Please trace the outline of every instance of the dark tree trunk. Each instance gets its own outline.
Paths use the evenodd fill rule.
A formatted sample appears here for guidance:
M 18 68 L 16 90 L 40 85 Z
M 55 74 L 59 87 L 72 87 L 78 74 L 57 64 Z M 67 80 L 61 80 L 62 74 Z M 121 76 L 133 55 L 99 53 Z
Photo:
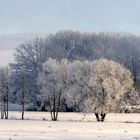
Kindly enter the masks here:
M 103 122 L 105 118 L 106 114 L 105 113 L 101 113 L 101 121 Z
M 24 84 L 25 84 L 24 80 L 25 80 L 23 76 L 22 79 L 23 77 L 22 82 L 23 82 L 22 85 L 22 96 L 21 100 L 22 108 L 22 114 L 21 119 L 24 120 L 24 116 L 25 106 L 25 89 Z
M 8 119 L 8 101 L 7 99 L 6 106 L 6 118 L 4 119 Z
M 132 70 L 134 83 L 135 85 L 137 82 L 137 75 L 136 68 L 137 70 L 136 65 L 137 67 L 136 62 L 136 57 L 133 53 L 132 64 Z
M 100 118 L 98 113 L 95 113 L 95 114 L 97 121 L 100 121 Z
M 96 118 L 98 122 L 101 121 L 103 122 L 105 118 L 106 114 L 107 113 L 100 113 L 102 114 L 95 113 Z
M 22 91 L 22 116 L 21 118 L 23 121 L 24 117 L 24 112 L 25 108 L 24 97 L 24 91 Z
M 1 111 L 1 119 L 4 119 L 4 111 Z
M 52 106 L 50 102 L 48 103 L 50 108 L 50 112 L 52 121 L 57 121 L 58 111 L 57 113 L 56 106 L 56 102 L 54 98 Z
M 6 104 L 7 106 L 6 107 L 7 111 L 6 109 L 7 113 L 6 119 L 8 119 L 8 113 L 9 107 L 8 109 L 9 97 L 9 88 L 7 83 L 7 97 Z
M 58 114 L 60 106 L 61 102 L 60 104 L 61 100 L 61 95 L 62 91 L 60 91 L 59 95 L 58 100 L 56 100 L 56 96 L 54 96 L 53 103 L 52 107 L 53 106 L 51 110 L 51 104 L 50 102 L 49 104 L 50 108 L 51 112 L 50 111 L 51 115 L 51 119 L 54 121 L 57 121 L 58 117 Z M 57 102 L 57 103 L 56 104 L 56 102 Z
M 59 104 L 56 108 L 56 103 L 55 105 L 56 100 L 55 102 L 54 100 L 53 109 L 51 112 L 51 118 L 53 121 L 57 121 L 59 108 Z
M 22 102 L 22 121 L 24 118 L 24 111 L 25 109 L 24 102 Z
M 3 108 L 5 119 L 7 118 L 6 109 L 6 102 L 4 98 L 4 107 L 3 105 L 4 109 Z
M 4 106 L 5 118 L 6 119 L 8 119 L 8 99 L 4 101 L 6 102 L 4 103 L 5 105 Z
M 58 116 L 58 112 L 53 111 L 52 113 L 51 111 L 51 117 L 52 121 L 57 121 Z

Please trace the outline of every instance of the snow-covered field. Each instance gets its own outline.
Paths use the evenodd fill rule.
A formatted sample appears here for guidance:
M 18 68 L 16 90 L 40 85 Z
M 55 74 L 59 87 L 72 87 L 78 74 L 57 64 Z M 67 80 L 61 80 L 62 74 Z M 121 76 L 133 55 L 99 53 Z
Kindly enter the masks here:
M 0 140 L 79 140 L 113 140 L 133 140 L 140 139 L 140 114 L 107 114 L 107 116 L 105 122 L 96 122 L 96 120 L 94 116 L 94 114 L 88 114 L 84 119 L 82 113 L 60 113 L 59 116 L 59 120 L 55 122 L 51 121 L 50 119 L 50 115 L 49 113 L 37 112 L 25 112 L 25 120 L 20 120 L 21 114 L 20 112 L 10 112 L 9 115 L 10 120 L 0 120 Z

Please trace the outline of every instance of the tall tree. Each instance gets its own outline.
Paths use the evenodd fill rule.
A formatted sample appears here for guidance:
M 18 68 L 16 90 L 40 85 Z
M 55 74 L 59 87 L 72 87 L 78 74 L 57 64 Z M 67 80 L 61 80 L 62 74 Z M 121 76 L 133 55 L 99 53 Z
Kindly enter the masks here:
M 51 119 L 54 121 L 56 121 L 58 117 L 58 113 L 60 108 L 61 102 L 63 101 L 63 97 L 66 90 L 67 84 L 67 67 L 68 63 L 67 60 L 61 60 L 61 62 L 58 61 L 53 59 L 50 59 L 44 63 L 43 66 L 43 70 L 39 75 L 38 79 L 38 83 L 42 86 L 42 92 L 43 92 L 51 115 Z
M 130 92 L 132 90 L 133 86 L 133 82 L 130 71 L 125 68 L 121 65 L 115 62 L 104 59 L 99 59 L 101 60 L 91 61 L 86 61 L 80 62 L 82 61 L 75 61 L 68 64 L 70 65 L 68 70 L 69 76 L 68 97 L 67 95 L 68 104 L 73 104 L 73 106 L 77 105 L 79 107 L 80 111 L 87 112 L 94 112 L 96 117 L 98 121 L 104 121 L 105 117 L 108 112 L 115 111 L 117 110 L 121 101 L 122 96 L 126 93 Z
M 14 72 L 15 80 L 16 80 L 17 76 L 18 78 L 20 74 L 22 75 L 24 68 L 24 77 L 26 74 L 26 78 L 28 78 L 28 86 L 25 88 L 28 88 L 28 91 L 30 91 L 30 95 L 29 97 L 31 102 L 32 102 L 37 106 L 39 107 L 40 106 L 40 102 L 37 95 L 41 94 L 40 93 L 39 86 L 38 88 L 37 82 L 37 78 L 38 74 L 42 69 L 42 63 L 45 62 L 46 52 L 44 45 L 44 43 L 43 39 L 37 38 L 31 41 L 28 41 L 24 43 L 16 49 L 15 55 L 15 59 L 16 63 L 11 64 L 12 69 L 16 72 Z M 22 84 L 18 86 L 23 86 Z M 16 89 L 20 87 L 15 88 Z
M 1 106 L 1 118 L 3 119 L 5 116 L 5 119 L 8 119 L 8 109 L 9 95 L 9 71 L 7 67 L 3 68 L 0 68 L 0 92 Z
M 117 109 L 120 103 L 120 100 L 122 96 L 123 95 L 131 90 L 133 86 L 133 82 L 132 77 L 130 71 L 125 68 L 121 65 L 115 62 L 106 60 L 105 59 L 101 59 L 101 60 L 94 61 L 92 65 L 91 74 L 90 84 L 91 86 L 94 90 L 94 96 L 88 99 L 86 102 L 89 110 L 94 110 L 96 116 L 98 121 L 104 121 L 105 116 L 107 112 L 113 111 Z M 99 115 L 101 115 L 101 118 L 99 118 Z

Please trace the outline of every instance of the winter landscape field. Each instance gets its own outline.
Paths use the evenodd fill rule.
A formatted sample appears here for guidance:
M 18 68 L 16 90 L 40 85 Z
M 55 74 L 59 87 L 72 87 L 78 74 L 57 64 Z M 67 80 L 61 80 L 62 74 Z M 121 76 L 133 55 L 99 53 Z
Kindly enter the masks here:
M 0 140 L 140 140 L 140 13 L 140 0 L 37 0 L 0 0 L 0 92 Z
M 57 121 L 51 121 L 50 114 L 45 112 L 25 112 L 25 120 L 20 120 L 21 114 L 21 112 L 9 112 L 9 120 L 0 120 L 0 140 L 78 140 L 76 139 L 85 140 L 136 140 L 140 139 L 140 114 L 107 114 L 106 120 L 103 122 L 96 122 L 96 120 L 94 114 L 88 114 L 85 116 L 81 113 L 60 113 L 59 116 L 59 120 Z

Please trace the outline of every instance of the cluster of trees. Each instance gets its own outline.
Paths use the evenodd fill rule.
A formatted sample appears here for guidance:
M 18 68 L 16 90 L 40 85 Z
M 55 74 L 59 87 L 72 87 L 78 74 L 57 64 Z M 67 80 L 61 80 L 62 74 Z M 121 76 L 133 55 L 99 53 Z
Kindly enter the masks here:
M 75 111 L 94 112 L 96 114 L 97 120 L 104 120 L 105 114 L 109 111 L 115 110 L 121 102 L 135 105 L 137 100 L 139 102 L 139 93 L 135 91 L 132 87 L 134 79 L 134 87 L 138 90 L 139 85 L 140 67 L 139 63 L 140 55 L 140 37 L 128 34 L 116 33 L 94 33 L 92 34 L 68 31 L 56 33 L 55 35 L 48 35 L 45 39 L 39 38 L 25 42 L 16 49 L 15 56 L 15 63 L 11 64 L 12 73 L 10 76 L 10 102 L 22 104 L 22 120 L 24 117 L 25 104 L 32 103 L 37 110 L 49 110 L 51 113 L 52 120 L 57 120 L 58 112 L 64 107 L 66 111 L 70 110 Z M 131 75 L 129 71 L 131 71 L 133 76 L 133 80 L 131 79 Z
M 43 68 L 41 73 L 39 73 L 38 80 L 39 85 L 41 85 L 43 94 L 50 111 L 52 120 L 57 120 L 57 118 L 61 103 L 65 101 L 68 106 L 76 106 L 80 109 L 78 110 L 89 113 L 90 112 L 95 113 L 98 121 L 104 121 L 105 116 L 108 112 L 116 110 L 121 104 L 121 98 L 124 94 L 133 91 L 133 82 L 130 71 L 125 68 L 119 64 L 109 60 L 103 59 L 92 61 L 83 61 L 76 60 L 70 63 L 67 59 L 59 61 L 54 59 L 50 59 L 43 64 Z M 101 118 L 98 116 L 101 115 Z

